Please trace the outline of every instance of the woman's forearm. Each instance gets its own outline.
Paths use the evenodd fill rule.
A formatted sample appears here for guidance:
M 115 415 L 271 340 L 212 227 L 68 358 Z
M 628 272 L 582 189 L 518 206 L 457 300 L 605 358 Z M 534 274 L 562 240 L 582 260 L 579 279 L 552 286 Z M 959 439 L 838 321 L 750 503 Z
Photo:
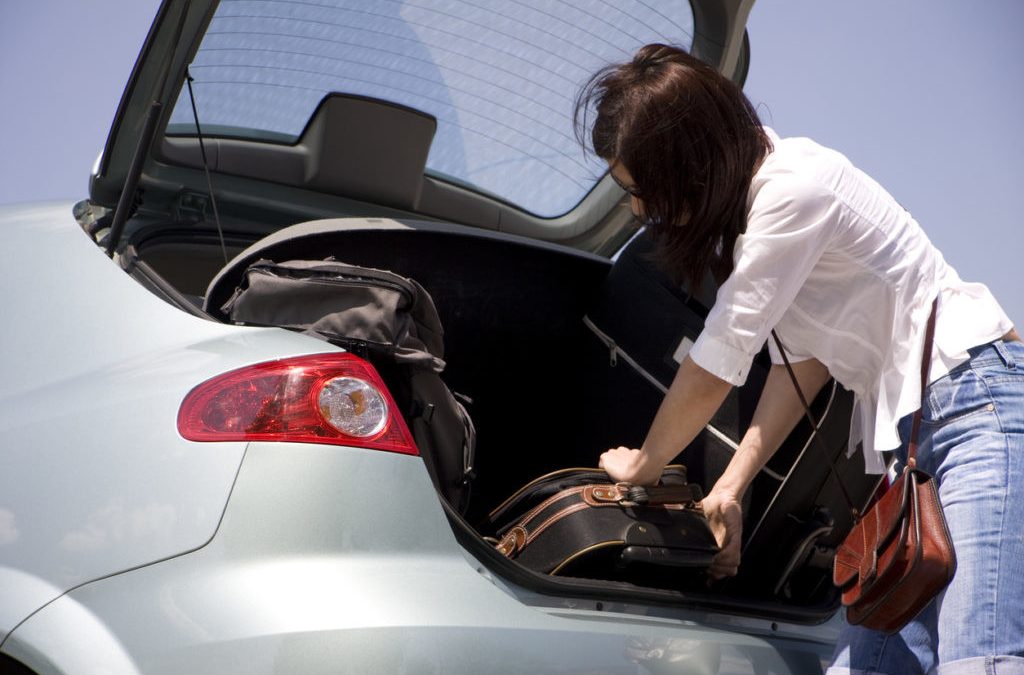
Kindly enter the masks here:
M 739 448 L 714 486 L 714 490 L 739 499 L 755 476 L 776 451 L 805 413 L 784 365 L 772 365 L 751 423 L 740 444 Z M 806 399 L 810 403 L 830 377 L 826 367 L 814 358 L 791 364 Z
M 640 474 L 648 483 L 657 480 L 664 466 L 683 450 L 707 424 L 721 405 L 731 388 L 730 384 L 700 367 L 687 356 L 683 361 L 657 412 L 640 452 Z
M 641 449 L 621 447 L 611 449 L 602 454 L 599 463 L 613 480 L 642 484 L 653 484 L 658 481 L 666 464 L 687 446 L 706 425 L 723 401 L 731 388 L 730 384 L 700 367 L 687 356 L 680 366 L 669 389 L 660 405 Z

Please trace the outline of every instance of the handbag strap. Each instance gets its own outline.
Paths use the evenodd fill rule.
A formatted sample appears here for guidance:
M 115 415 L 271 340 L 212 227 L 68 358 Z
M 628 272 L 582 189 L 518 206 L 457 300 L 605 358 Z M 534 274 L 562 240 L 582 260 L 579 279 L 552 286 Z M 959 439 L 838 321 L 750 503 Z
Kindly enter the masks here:
M 816 444 L 826 457 L 831 472 L 840 488 L 855 521 L 859 520 L 861 515 L 859 510 L 854 504 L 833 463 L 818 434 L 819 426 L 812 413 L 787 356 L 786 351 L 774 328 L 771 333 L 804 410 L 806 417 L 811 425 Z M 938 301 L 937 296 L 933 302 L 925 333 L 925 341 L 921 369 L 921 394 L 922 400 L 927 385 L 932 353 Z M 917 440 L 922 414 L 920 406 L 913 417 L 910 443 L 908 447 L 908 466 L 912 468 L 916 465 Z
M 908 448 L 908 458 L 907 465 L 911 468 L 916 467 L 916 456 L 918 436 L 922 416 L 923 400 L 928 382 L 934 338 L 938 298 L 937 296 L 932 304 L 932 308 L 926 328 L 924 349 L 921 368 L 921 384 L 920 393 L 922 400 L 922 404 L 914 414 L 912 422 L 911 436 Z

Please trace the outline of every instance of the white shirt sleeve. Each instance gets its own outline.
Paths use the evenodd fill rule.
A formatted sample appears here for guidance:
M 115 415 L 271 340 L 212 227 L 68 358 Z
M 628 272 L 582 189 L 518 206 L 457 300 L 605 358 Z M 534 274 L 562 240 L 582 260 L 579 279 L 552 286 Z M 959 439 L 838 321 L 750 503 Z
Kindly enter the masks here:
M 690 356 L 699 366 L 734 385 L 742 385 L 746 380 L 753 358 L 761 349 L 770 332 L 789 307 L 835 233 L 839 224 L 840 204 L 833 192 L 813 179 L 785 173 L 763 177 L 753 188 L 746 232 L 738 237 L 734 250 L 734 270 L 718 291 L 715 304 L 706 320 L 704 329 L 690 352 Z M 794 355 L 794 360 L 801 360 L 808 355 Z
M 790 363 L 795 363 L 813 358 L 810 354 L 793 351 L 791 344 L 787 344 L 785 340 L 780 335 L 780 340 L 785 348 L 788 359 Z M 785 363 L 777 346 L 774 340 L 769 337 L 767 341 L 771 363 L 781 365 Z

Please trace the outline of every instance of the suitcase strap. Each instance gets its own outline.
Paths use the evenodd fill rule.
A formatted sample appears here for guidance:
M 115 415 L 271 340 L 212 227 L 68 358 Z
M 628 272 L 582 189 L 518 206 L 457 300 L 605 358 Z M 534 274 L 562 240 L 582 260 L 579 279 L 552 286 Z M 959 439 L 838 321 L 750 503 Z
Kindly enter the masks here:
M 701 490 L 696 484 L 672 486 L 639 486 L 627 483 L 611 484 L 590 484 L 568 489 L 549 498 L 533 509 L 505 533 L 496 545 L 496 549 L 507 557 L 513 557 L 550 525 L 573 513 L 592 507 L 615 507 L 628 508 L 638 506 L 663 506 L 668 509 L 701 511 L 699 502 L 703 497 Z M 573 494 L 578 495 L 579 501 L 549 516 L 541 523 L 535 522 L 535 518 L 551 505 Z
M 640 486 L 627 483 L 618 483 L 611 485 L 598 485 L 592 486 L 584 492 L 584 498 L 588 497 L 599 503 L 614 503 L 626 506 L 639 505 L 650 506 L 672 504 L 678 504 L 690 506 L 701 500 L 703 496 L 699 488 L 695 485 L 657 486 Z
M 619 486 L 625 487 L 628 501 L 638 504 L 645 505 L 675 504 L 679 503 L 691 504 L 703 500 L 703 494 L 699 486 L 695 484 L 664 486 L 641 486 L 626 484 L 619 484 Z

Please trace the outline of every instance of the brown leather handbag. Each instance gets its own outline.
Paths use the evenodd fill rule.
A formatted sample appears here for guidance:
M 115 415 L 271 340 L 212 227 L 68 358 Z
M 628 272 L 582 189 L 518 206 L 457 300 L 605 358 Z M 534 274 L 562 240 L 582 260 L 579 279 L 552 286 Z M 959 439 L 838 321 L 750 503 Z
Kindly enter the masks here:
M 952 580 L 956 569 L 956 558 L 953 544 L 939 500 L 934 477 L 916 466 L 917 439 L 921 418 L 920 408 L 914 415 L 906 467 L 898 479 L 870 509 L 858 519 L 837 552 L 834 560 L 833 581 L 842 592 L 842 604 L 846 607 L 848 622 L 888 633 L 896 633 L 922 611 Z M 936 299 L 927 325 L 921 371 L 921 390 L 923 396 L 927 383 L 933 340 L 937 303 Z M 776 341 L 800 397 L 811 415 L 781 344 L 775 335 Z

